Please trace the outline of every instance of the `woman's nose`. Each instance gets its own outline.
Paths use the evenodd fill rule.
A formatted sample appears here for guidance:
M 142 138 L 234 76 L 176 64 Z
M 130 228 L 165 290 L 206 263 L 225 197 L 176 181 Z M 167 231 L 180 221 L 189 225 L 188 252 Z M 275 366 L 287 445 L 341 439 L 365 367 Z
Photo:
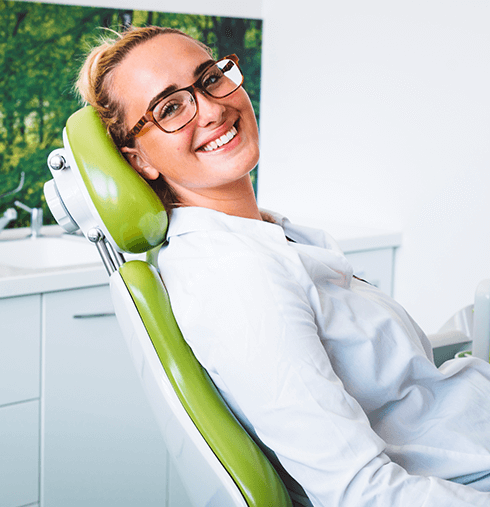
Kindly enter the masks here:
M 196 89 L 196 97 L 198 113 L 197 114 L 197 122 L 200 127 L 205 127 L 214 123 L 221 123 L 225 109 L 224 105 L 220 101 L 220 99 L 216 99 Z

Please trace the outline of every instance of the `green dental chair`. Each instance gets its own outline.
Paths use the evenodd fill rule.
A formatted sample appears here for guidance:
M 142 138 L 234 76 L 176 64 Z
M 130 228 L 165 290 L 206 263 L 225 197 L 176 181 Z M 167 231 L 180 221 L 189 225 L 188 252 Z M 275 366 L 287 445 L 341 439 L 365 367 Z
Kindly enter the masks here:
M 297 496 L 293 486 L 286 487 L 269 460 L 228 409 L 220 395 L 184 340 L 173 316 L 168 295 L 158 272 L 151 263 L 140 260 L 124 261 L 123 253 L 140 254 L 147 252 L 147 258 L 151 259 L 165 239 L 167 215 L 160 201 L 144 180 L 131 168 L 113 145 L 95 111 L 89 105 L 70 116 L 63 134 L 64 148 L 51 153 L 47 162 L 53 178 L 45 184 L 45 196 L 54 217 L 67 232 L 82 231 L 86 238 L 95 244 L 110 276 L 111 295 L 119 323 L 170 453 L 173 458 L 189 497 L 195 506 L 238 507 L 284 507 L 293 505 L 291 498 Z M 312 505 L 305 500 L 294 505 Z

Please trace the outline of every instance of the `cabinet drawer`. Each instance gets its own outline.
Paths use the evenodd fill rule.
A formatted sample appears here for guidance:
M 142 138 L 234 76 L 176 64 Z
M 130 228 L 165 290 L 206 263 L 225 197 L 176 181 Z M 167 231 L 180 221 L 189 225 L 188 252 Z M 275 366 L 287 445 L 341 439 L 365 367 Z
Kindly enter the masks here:
M 41 299 L 40 295 L 28 296 L 0 299 L 0 321 L 2 330 L 0 334 L 0 406 L 29 399 L 39 398 L 40 357 Z
M 371 283 L 387 294 L 393 296 L 393 280 L 394 252 L 394 248 L 383 248 L 377 249 L 346 253 L 345 256 L 353 267 L 355 275 Z
M 17 507 L 38 502 L 39 498 L 39 401 L 36 400 L 7 406 L 0 408 L 0 507 Z

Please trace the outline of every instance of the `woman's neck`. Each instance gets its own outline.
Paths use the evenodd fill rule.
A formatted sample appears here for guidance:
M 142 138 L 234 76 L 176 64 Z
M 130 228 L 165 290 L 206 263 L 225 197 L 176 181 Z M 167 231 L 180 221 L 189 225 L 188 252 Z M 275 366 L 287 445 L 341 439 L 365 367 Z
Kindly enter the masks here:
M 249 174 L 247 176 L 226 186 L 210 190 L 206 188 L 206 192 L 179 192 L 180 200 L 183 206 L 198 206 L 213 209 L 230 215 L 260 220 L 262 219 L 256 200 L 252 183 Z

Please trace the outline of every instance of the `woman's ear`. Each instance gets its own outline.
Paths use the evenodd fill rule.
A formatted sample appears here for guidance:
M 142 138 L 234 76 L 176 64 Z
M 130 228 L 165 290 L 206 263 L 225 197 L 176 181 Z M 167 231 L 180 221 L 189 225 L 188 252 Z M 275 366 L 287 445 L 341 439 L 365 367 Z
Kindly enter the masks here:
M 122 147 L 121 151 L 123 155 L 133 168 L 142 176 L 146 179 L 151 180 L 156 180 L 159 176 L 159 171 L 149 164 L 138 150 L 139 149 L 127 147 Z

